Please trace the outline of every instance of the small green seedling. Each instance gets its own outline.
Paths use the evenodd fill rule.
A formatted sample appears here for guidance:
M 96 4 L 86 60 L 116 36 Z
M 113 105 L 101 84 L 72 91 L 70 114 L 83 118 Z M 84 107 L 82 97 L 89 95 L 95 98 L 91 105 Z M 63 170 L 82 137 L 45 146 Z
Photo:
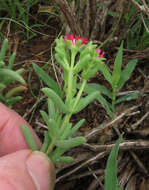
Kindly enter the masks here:
M 122 66 L 123 48 L 123 42 L 122 42 L 116 57 L 115 59 L 113 71 L 111 72 L 110 70 L 104 62 L 103 61 L 100 65 L 100 70 L 105 78 L 111 86 L 112 90 L 113 91 L 110 91 L 105 87 L 101 85 L 93 83 L 90 83 L 85 87 L 84 92 L 86 92 L 88 94 L 99 91 L 98 92 L 100 93 L 100 96 L 96 99 L 104 105 L 108 114 L 113 118 L 114 118 L 114 115 L 115 105 L 123 101 L 128 101 L 134 99 L 135 99 L 138 97 L 138 93 L 131 93 L 127 95 L 117 98 L 117 93 L 121 90 L 125 83 L 129 78 L 135 67 L 137 63 L 137 59 L 132 60 L 128 62 L 129 63 L 125 66 L 124 70 L 122 70 Z M 107 101 L 105 97 L 103 95 L 107 96 L 110 101 Z
M 7 66 L 4 60 L 5 60 L 6 52 L 8 44 L 8 40 L 6 38 L 3 42 L 0 52 L 0 101 L 7 105 L 9 107 L 10 107 L 15 103 L 21 99 L 21 96 L 14 96 L 17 94 L 22 91 L 26 90 L 25 84 L 26 84 L 25 80 L 23 79 L 21 75 L 24 71 L 24 69 L 20 69 L 15 71 L 13 70 L 14 62 L 16 55 L 15 51 L 11 56 L 10 56 L 8 65 Z M 10 85 L 14 83 L 14 82 L 18 82 L 22 84 L 18 86 L 12 87 Z M 8 88 L 9 87 L 9 90 L 7 90 Z

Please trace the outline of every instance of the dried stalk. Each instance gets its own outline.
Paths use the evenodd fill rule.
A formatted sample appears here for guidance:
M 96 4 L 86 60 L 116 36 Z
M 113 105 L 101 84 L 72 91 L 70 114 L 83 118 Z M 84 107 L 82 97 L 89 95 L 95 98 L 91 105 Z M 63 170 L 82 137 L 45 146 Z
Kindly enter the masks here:
M 105 151 L 104 151 L 100 153 L 99 153 L 95 156 L 94 156 L 91 158 L 90 158 L 86 161 L 81 164 L 77 167 L 73 169 L 67 173 L 62 176 L 61 176 L 58 178 L 57 178 L 56 182 L 58 182 L 71 175 L 83 167 L 92 163 L 92 162 L 96 162 L 95 161 L 104 157 L 109 153 Z
M 96 4 L 97 6 L 96 0 L 89 0 L 90 10 L 90 15 L 91 19 L 90 24 L 92 29 L 93 27 L 94 26 L 96 17 L 97 8 Z
M 142 0 L 143 5 L 141 5 L 137 2 L 135 0 L 131 0 L 133 4 L 137 6 L 141 11 L 142 12 L 148 16 L 149 18 L 149 8 L 146 3 L 145 0 Z
M 86 7 L 84 16 L 85 18 L 83 24 L 83 30 L 84 28 L 83 35 L 86 36 L 88 38 L 89 37 L 90 25 L 90 9 L 89 0 L 87 0 L 86 3 Z
M 101 130 L 107 129 L 105 128 L 111 127 L 125 116 L 129 114 L 140 106 L 139 104 L 138 106 L 134 106 L 125 110 L 123 113 L 118 116 L 113 120 L 105 124 L 100 125 L 100 126 L 95 129 L 92 130 L 85 136 L 87 140 L 91 139 L 93 136 L 98 134 L 102 131 Z
M 58 5 L 64 16 L 66 20 L 66 21 L 68 24 L 73 34 L 78 35 L 82 35 L 82 32 L 77 22 L 74 12 L 69 5 L 67 1 L 68 0 L 55 0 L 56 4 Z
M 97 11 L 96 16 L 95 23 L 93 29 L 92 29 L 90 38 L 91 40 L 95 40 L 97 35 L 99 31 L 99 28 L 102 17 L 101 12 L 102 12 L 102 8 L 100 6 Z
M 119 145 L 119 149 L 122 150 L 148 150 L 149 148 L 149 141 L 145 140 L 139 140 L 135 141 L 129 141 L 123 142 Z M 83 146 L 90 149 L 91 150 L 96 152 L 97 150 L 97 152 L 102 151 L 106 151 L 110 152 L 112 148 L 113 148 L 115 144 L 101 145 L 96 145 L 98 144 L 93 145 L 92 143 L 92 145 L 87 143 L 86 142 Z

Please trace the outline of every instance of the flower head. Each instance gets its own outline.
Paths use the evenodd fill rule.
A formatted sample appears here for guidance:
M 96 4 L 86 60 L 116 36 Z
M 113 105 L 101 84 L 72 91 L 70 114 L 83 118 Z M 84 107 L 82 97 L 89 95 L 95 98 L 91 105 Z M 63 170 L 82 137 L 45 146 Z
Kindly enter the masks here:
M 78 36 L 74 36 L 73 34 L 67 34 L 64 38 L 65 40 L 69 40 L 73 43 L 71 44 L 74 45 L 76 44 L 78 40 L 81 40 L 81 45 L 86 44 L 87 44 L 88 40 L 86 38 Z
M 98 52 L 98 57 L 101 58 L 103 58 L 105 53 L 103 51 L 101 54 L 101 49 L 96 49 L 97 54 Z

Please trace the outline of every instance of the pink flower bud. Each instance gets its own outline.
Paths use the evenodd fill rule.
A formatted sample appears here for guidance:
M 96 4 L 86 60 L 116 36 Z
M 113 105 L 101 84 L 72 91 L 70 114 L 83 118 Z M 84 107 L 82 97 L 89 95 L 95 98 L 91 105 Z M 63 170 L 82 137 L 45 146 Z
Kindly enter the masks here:
M 78 36 L 74 36 L 73 34 L 67 34 L 64 38 L 65 40 L 69 40 L 73 43 L 71 44 L 74 45 L 77 43 L 77 40 L 81 40 L 81 45 L 86 44 L 87 44 L 88 40 L 86 38 Z
M 98 54 L 99 59 L 100 58 L 103 58 L 105 53 L 106 52 L 102 52 L 101 54 L 101 49 L 96 49 L 96 51 Z

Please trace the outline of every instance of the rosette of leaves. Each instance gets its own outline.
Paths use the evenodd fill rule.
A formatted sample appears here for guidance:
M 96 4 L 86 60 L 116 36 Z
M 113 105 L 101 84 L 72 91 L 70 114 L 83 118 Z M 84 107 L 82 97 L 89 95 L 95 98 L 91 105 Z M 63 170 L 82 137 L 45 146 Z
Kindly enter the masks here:
M 6 65 L 5 60 L 6 52 L 8 44 L 8 40 L 6 39 L 5 39 L 2 44 L 2 46 L 0 52 L 0 101 L 7 105 L 9 107 L 10 107 L 15 103 L 21 99 L 21 96 L 16 96 L 17 93 L 22 91 L 26 90 L 25 84 L 26 84 L 24 79 L 23 79 L 21 75 L 24 71 L 24 69 L 20 69 L 15 71 L 13 70 L 14 62 L 16 55 L 15 51 L 11 56 L 10 56 L 8 65 Z M 18 86 L 16 86 L 11 88 L 11 86 L 14 82 L 18 82 L 22 84 Z

